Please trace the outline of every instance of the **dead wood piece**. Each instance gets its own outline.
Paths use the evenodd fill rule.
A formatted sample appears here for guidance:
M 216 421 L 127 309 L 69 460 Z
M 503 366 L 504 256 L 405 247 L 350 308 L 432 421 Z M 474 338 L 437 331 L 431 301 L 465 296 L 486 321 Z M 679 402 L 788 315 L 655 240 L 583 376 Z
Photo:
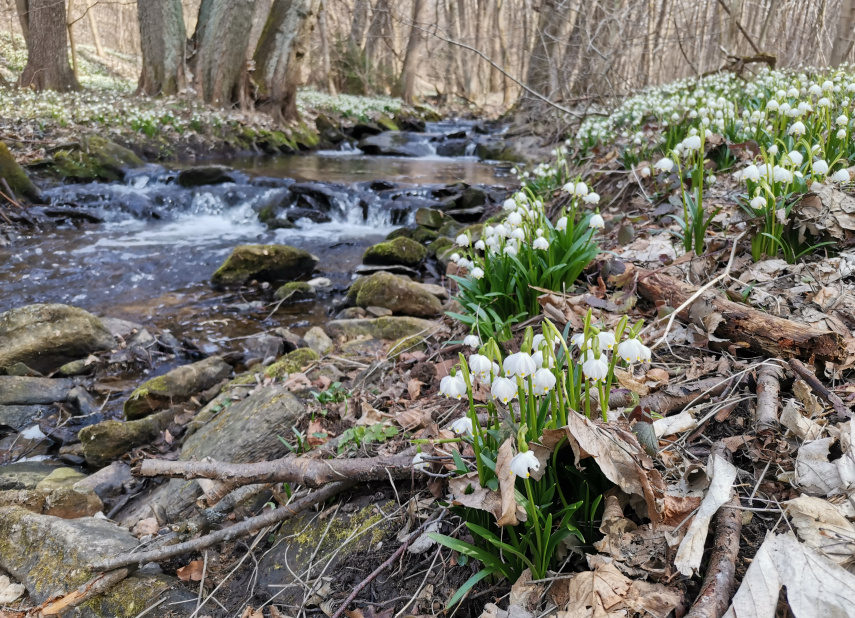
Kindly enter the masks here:
M 33 611 L 33 615 L 51 616 L 58 615 L 80 605 L 98 594 L 105 593 L 127 577 L 134 570 L 130 568 L 123 568 L 107 573 L 100 573 L 76 589 L 58 599 L 46 603 L 41 607 Z
M 793 371 L 798 375 L 821 397 L 826 401 L 831 404 L 837 414 L 844 418 L 849 418 L 852 414 L 851 410 L 846 405 L 839 396 L 832 392 L 822 384 L 816 376 L 803 364 L 796 359 L 790 359 L 788 362 Z
M 664 416 L 681 409 L 692 403 L 704 401 L 710 397 L 719 396 L 732 386 L 733 380 L 741 378 L 728 378 L 714 377 L 683 384 L 668 385 L 661 390 L 641 398 L 638 405 L 644 408 L 648 408 Z M 611 391 L 609 399 L 609 407 L 613 409 L 625 408 L 633 404 L 632 393 L 627 390 L 622 389 Z
M 763 364 L 760 368 L 758 374 L 756 394 L 757 394 L 757 402 L 755 424 L 755 431 L 758 436 L 767 436 L 775 432 L 778 426 L 778 417 L 780 386 L 779 380 L 782 376 L 782 369 L 776 366 Z
M 290 457 L 269 461 L 245 464 L 239 464 L 211 461 L 172 461 L 149 459 L 143 461 L 137 473 L 141 476 L 160 476 L 189 479 L 204 478 L 237 484 L 291 482 L 310 487 L 317 487 L 334 481 L 349 480 L 363 482 L 388 479 L 390 474 L 395 478 L 405 478 L 411 474 L 415 446 L 396 455 L 368 458 L 320 460 L 303 457 Z
M 701 590 L 686 618 L 719 618 L 727 611 L 734 588 L 735 562 L 738 554 L 742 523 L 741 511 L 737 509 L 740 505 L 738 496 L 734 496 L 730 501 L 721 507 L 715 517 L 715 531 L 714 546 Z
M 359 584 L 355 587 L 347 598 L 333 615 L 332 618 L 339 618 L 349 605 L 367 585 L 371 583 L 377 576 L 390 566 L 401 556 L 408 546 L 420 537 L 428 526 L 435 521 L 440 521 L 444 516 L 448 509 L 443 508 L 442 510 L 438 511 L 424 522 L 414 533 L 410 535 L 398 549 L 384 562 Z
M 704 319 L 717 312 L 722 318 L 706 322 L 718 324 L 710 334 L 731 340 L 737 347 L 742 347 L 767 357 L 814 359 L 845 365 L 850 356 L 846 340 L 838 334 L 761 312 L 748 306 L 727 300 L 712 291 L 708 291 L 678 314 L 683 321 L 691 321 L 706 330 Z M 671 307 L 679 307 L 696 292 L 696 288 L 661 273 L 652 273 L 639 269 L 638 288 L 639 295 L 651 302 L 666 300 Z
M 197 551 L 255 532 L 294 516 L 314 505 L 325 501 L 331 497 L 355 485 L 356 481 L 346 480 L 328 484 L 292 504 L 281 506 L 277 509 L 268 511 L 258 516 L 247 519 L 235 525 L 189 541 L 169 546 L 158 550 L 128 554 L 90 565 L 92 569 L 103 572 L 134 565 L 142 565 L 168 559 L 185 553 Z

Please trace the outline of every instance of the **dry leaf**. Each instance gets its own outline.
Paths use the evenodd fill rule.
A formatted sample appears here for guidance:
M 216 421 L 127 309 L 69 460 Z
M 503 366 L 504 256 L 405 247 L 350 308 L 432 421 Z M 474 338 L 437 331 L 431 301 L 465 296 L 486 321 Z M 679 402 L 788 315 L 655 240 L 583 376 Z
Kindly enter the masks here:
M 614 368 L 614 374 L 621 386 L 640 396 L 645 396 L 649 394 L 650 388 L 645 384 L 635 379 L 633 375 L 629 371 L 616 367 Z
M 805 407 L 806 414 L 810 419 L 823 412 L 823 407 L 816 396 L 813 393 L 809 385 L 803 379 L 797 379 L 794 383 L 792 389 L 797 398 Z
M 612 608 L 619 609 L 622 601 L 629 591 L 632 582 L 626 577 L 612 564 L 608 564 L 593 571 L 579 573 L 571 578 L 557 581 L 553 586 L 563 588 L 559 595 L 567 599 L 562 611 L 558 611 L 558 617 L 567 616 L 585 616 L 596 615 L 596 608 L 599 607 L 607 611 Z
M 16 583 L 11 583 L 10 578 L 4 575 L 0 575 L 0 606 L 10 605 L 12 603 L 24 594 L 26 590 L 22 584 Z
M 813 495 L 829 495 L 840 491 L 842 483 L 840 472 L 836 464 L 828 460 L 830 446 L 836 441 L 830 437 L 803 444 L 799 449 L 795 467 L 795 482 L 804 492 Z
M 415 401 L 420 396 L 421 390 L 422 382 L 416 379 L 410 379 L 407 384 L 407 389 L 411 400 Z
M 510 592 L 509 605 L 520 607 L 529 612 L 533 612 L 540 603 L 543 590 L 543 584 L 534 584 L 530 583 L 533 579 L 530 569 L 526 569 L 521 574 L 517 580 L 513 585 Z
M 787 602 L 796 618 L 824 617 L 828 616 L 850 617 L 855 616 L 855 576 L 787 533 L 779 535 L 769 534 L 754 557 L 728 609 L 723 618 L 773 618 L 776 614 L 781 587 L 786 586 Z
M 796 405 L 794 399 L 789 399 L 785 404 L 780 417 L 780 423 L 800 439 L 808 441 L 812 441 L 817 439 L 823 434 L 823 426 L 810 419 L 803 416 Z
M 390 424 L 388 417 L 390 416 L 383 413 L 376 409 L 367 402 L 362 402 L 361 408 L 362 416 L 356 421 L 356 425 L 364 425 L 369 426 L 381 423 Z
M 695 419 L 691 409 L 682 411 L 682 412 L 676 415 L 655 420 L 652 425 L 657 438 L 683 432 L 688 431 L 697 427 L 697 420 Z
M 491 512 L 498 520 L 502 514 L 502 501 L 499 493 L 480 486 L 477 472 L 473 472 L 460 476 L 451 478 L 448 483 L 454 504 Z
M 318 446 L 324 444 L 329 440 L 329 436 L 323 428 L 320 420 L 316 420 L 310 422 L 306 432 L 307 442 L 310 446 Z M 322 436 L 315 434 L 323 434 Z
M 430 424 L 432 420 L 431 412 L 418 407 L 414 407 L 396 415 L 395 420 L 403 429 L 411 431 Z
M 646 372 L 646 378 L 650 380 L 654 380 L 659 382 L 663 384 L 669 384 L 670 377 L 667 371 L 663 369 L 659 368 L 653 368 Z
M 264 618 L 262 610 L 263 609 L 255 610 L 250 606 L 246 607 L 246 608 L 240 618 Z
M 496 522 L 498 526 L 515 526 L 519 523 L 518 508 L 515 495 L 515 485 L 516 475 L 510 470 L 510 463 L 513 457 L 513 439 L 509 438 L 499 447 L 496 463 L 496 474 L 499 480 L 501 501 L 501 515 Z
M 140 520 L 133 528 L 132 533 L 134 536 L 139 537 L 156 534 L 160 528 L 160 527 L 156 518 L 153 517 Z
M 835 562 L 844 566 L 852 564 L 855 559 L 855 527 L 835 506 L 823 499 L 803 495 L 798 498 L 787 502 L 787 512 L 790 516 L 800 538 L 809 546 Z
M 176 573 L 179 579 L 183 581 L 201 581 L 203 573 L 204 565 L 203 560 L 194 560 L 185 566 L 177 569 Z

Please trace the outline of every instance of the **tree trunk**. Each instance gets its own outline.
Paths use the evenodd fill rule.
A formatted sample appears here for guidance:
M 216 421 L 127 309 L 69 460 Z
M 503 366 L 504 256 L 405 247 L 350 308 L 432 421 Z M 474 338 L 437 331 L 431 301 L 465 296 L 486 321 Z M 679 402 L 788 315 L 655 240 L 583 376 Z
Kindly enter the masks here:
M 53 0 L 30 0 L 28 4 L 28 27 L 29 31 L 28 44 L 28 61 L 18 81 L 18 86 L 40 90 L 50 89 L 62 91 L 77 90 L 79 85 L 68 63 L 68 47 L 66 13 L 64 0 L 58 3 Z
M 406 103 L 412 103 L 414 97 L 417 73 L 424 39 L 422 30 L 424 26 L 422 22 L 424 12 L 427 4 L 427 0 L 413 0 L 412 25 L 405 56 L 402 70 L 399 78 L 392 90 L 392 96 L 401 97 Z
M 350 34 L 350 44 L 357 50 L 364 50 L 369 18 L 371 7 L 370 0 L 355 0 L 351 25 Z
M 556 56 L 559 35 L 563 19 L 558 5 L 562 3 L 566 4 L 568 0 L 546 0 L 541 6 L 535 38 L 534 47 L 531 53 L 526 81 L 528 87 L 546 97 L 550 97 L 555 87 L 553 76 L 555 68 L 554 63 Z
M 29 0 L 15 0 L 18 15 L 24 39 L 26 44 L 29 45 Z M 14 37 L 11 38 L 14 42 Z
M 853 0 L 841 0 L 840 9 L 840 15 L 837 24 L 837 31 L 832 48 L 831 61 L 831 66 L 838 66 L 846 60 L 846 55 L 850 48 L 850 39 L 853 34 L 853 19 L 855 19 L 855 11 L 853 11 Z
M 274 0 L 268 20 L 260 39 L 255 55 L 256 68 L 254 78 L 258 91 L 259 108 L 272 115 L 274 119 L 280 122 L 295 120 L 300 118 L 296 103 L 296 98 L 303 60 L 306 54 L 320 0 Z
M 73 25 L 72 16 L 74 5 L 74 0 L 68 0 L 68 8 L 66 17 L 67 23 L 68 42 L 71 50 L 72 64 L 73 73 L 76 80 L 79 80 L 79 71 L 76 46 L 73 31 Z
M 251 31 L 255 0 L 213 0 L 200 37 L 197 41 L 197 48 L 195 62 L 195 85 L 200 97 L 210 104 L 221 107 L 229 107 L 242 101 L 243 86 L 246 79 L 246 52 Z M 200 24 L 202 20 L 200 7 Z
M 389 0 L 378 0 L 372 14 L 371 23 L 367 35 L 367 41 L 365 47 L 365 53 L 368 70 L 373 70 L 380 74 L 380 78 L 375 81 L 382 83 L 388 83 L 394 76 L 394 64 L 392 58 L 394 54 L 394 31 L 391 21 L 391 8 Z
M 95 6 L 89 2 L 87 2 L 87 15 L 90 28 L 96 48 L 97 55 L 102 58 L 106 56 L 103 48 L 98 26 L 94 11 Z
M 137 93 L 152 96 L 175 94 L 185 87 L 185 69 L 184 56 L 186 32 L 184 24 L 181 0 L 138 0 L 138 11 L 142 57 L 142 68 Z
M 322 3 L 319 8 L 318 19 L 318 25 L 321 47 L 322 65 L 324 84 L 328 93 L 332 95 L 336 95 L 336 90 L 332 75 L 330 59 L 330 50 L 327 26 L 327 11 Z

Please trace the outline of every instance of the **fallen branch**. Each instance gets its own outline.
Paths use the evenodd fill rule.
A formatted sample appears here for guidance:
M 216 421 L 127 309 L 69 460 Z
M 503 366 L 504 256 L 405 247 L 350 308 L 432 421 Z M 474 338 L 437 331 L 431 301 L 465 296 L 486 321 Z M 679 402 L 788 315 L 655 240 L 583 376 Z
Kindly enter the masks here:
M 702 588 L 692 607 L 685 618 L 720 618 L 728 608 L 734 587 L 735 563 L 739 550 L 742 522 L 742 518 L 738 496 L 734 496 L 729 502 L 721 506 L 715 517 L 715 534 L 713 551 L 706 572 Z
M 650 408 L 663 416 L 683 408 L 690 404 L 723 394 L 732 384 L 734 378 L 714 377 L 683 384 L 667 385 L 661 390 L 641 398 L 638 404 L 643 408 Z M 621 389 L 612 391 L 609 398 L 609 408 L 614 409 L 626 408 L 633 404 L 632 392 Z
M 759 436 L 767 436 L 773 434 L 778 426 L 778 416 L 780 385 L 779 381 L 782 376 L 782 369 L 773 365 L 763 365 L 759 368 L 756 393 L 757 397 L 757 402 L 755 422 L 755 433 Z
M 821 383 L 818 378 L 799 361 L 791 358 L 788 362 L 793 371 L 798 375 L 821 397 L 826 401 L 831 404 L 837 414 L 844 418 L 849 418 L 852 414 L 850 409 L 842 400 L 839 396 L 832 392 Z
M 122 581 L 131 573 L 132 569 L 128 568 L 122 568 L 108 573 L 100 573 L 76 589 L 56 600 L 46 603 L 40 607 L 33 610 L 33 615 L 49 616 L 61 614 L 82 604 L 97 595 L 106 592 Z
M 105 572 L 133 565 L 142 565 L 167 559 L 189 552 L 200 551 L 216 544 L 250 534 L 294 516 L 316 504 L 321 503 L 356 484 L 352 479 L 328 484 L 290 505 L 285 505 L 248 519 L 235 525 L 189 541 L 173 545 L 157 550 L 124 555 L 90 565 L 93 570 Z
M 744 348 L 766 357 L 817 359 L 844 365 L 850 356 L 847 343 L 839 334 L 761 312 L 748 306 L 727 300 L 710 291 L 697 295 L 698 290 L 691 286 L 666 275 L 656 273 L 648 275 L 649 271 L 641 271 L 638 280 L 638 291 L 640 296 L 651 302 L 666 300 L 670 306 L 681 308 L 675 312 L 683 321 L 692 321 L 708 330 L 703 320 L 718 312 L 722 318 L 714 323 L 708 320 L 712 328 L 710 334 L 731 340 L 737 348 Z
M 303 457 L 291 457 L 255 463 L 241 464 L 212 461 L 170 461 L 154 459 L 145 459 L 136 473 L 141 476 L 193 479 L 204 478 L 238 484 L 248 484 L 289 482 L 311 487 L 319 487 L 327 483 L 344 480 L 363 482 L 389 479 L 389 473 L 395 478 L 404 478 L 410 475 L 412 468 L 412 459 L 416 451 L 414 446 L 396 455 L 367 458 L 322 460 Z
M 410 544 L 419 538 L 427 527 L 432 522 L 441 520 L 448 510 L 444 508 L 429 518 L 412 534 L 403 543 L 393 554 L 359 584 L 355 587 L 347 598 L 333 615 L 332 618 L 339 618 L 349 605 L 367 585 L 371 583 L 376 577 L 397 560 Z

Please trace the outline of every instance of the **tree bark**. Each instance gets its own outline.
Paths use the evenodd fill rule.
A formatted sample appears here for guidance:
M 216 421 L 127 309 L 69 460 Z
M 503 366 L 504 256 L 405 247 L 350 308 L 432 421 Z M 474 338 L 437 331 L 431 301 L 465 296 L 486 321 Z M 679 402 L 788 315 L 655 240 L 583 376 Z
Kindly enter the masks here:
M 29 45 L 29 0 L 15 0 L 18 15 L 24 39 L 26 44 Z
M 71 53 L 72 63 L 72 68 L 75 79 L 79 81 L 79 69 L 77 55 L 76 45 L 74 37 L 72 15 L 74 7 L 74 0 L 68 0 L 68 8 L 66 17 L 67 25 L 68 41 Z
M 195 86 L 200 97 L 208 103 L 220 107 L 229 107 L 235 104 L 244 102 L 244 85 L 247 78 L 246 54 L 251 31 L 255 0 L 214 0 L 210 3 L 204 2 L 200 8 L 201 33 L 197 27 L 195 66 Z M 210 11 L 203 20 L 202 12 L 203 8 Z
M 412 24 L 404 61 L 401 73 L 398 80 L 392 90 L 392 96 L 401 97 L 406 103 L 412 103 L 415 93 L 416 77 L 424 40 L 421 28 L 423 27 L 422 21 L 427 4 L 427 0 L 413 0 Z
M 256 84 L 259 109 L 267 112 L 276 120 L 280 122 L 299 120 L 300 116 L 296 104 L 296 97 L 300 79 L 302 64 L 308 50 L 308 46 L 320 0 L 275 0 L 260 40 L 254 57 L 256 65 L 254 80 Z
M 363 51 L 365 46 L 365 42 L 368 26 L 368 22 L 371 9 L 371 5 L 370 0 L 355 0 L 351 25 L 350 34 L 350 43 L 355 50 Z
M 79 85 L 68 62 L 68 44 L 66 14 L 64 0 L 58 3 L 54 0 L 29 0 L 28 5 L 28 61 L 18 81 L 18 86 L 40 90 L 49 89 L 67 91 L 79 89 Z
M 137 4 L 140 33 L 140 45 L 142 53 L 142 68 L 137 93 L 149 96 L 169 95 L 175 94 L 186 86 L 185 67 L 185 41 L 186 35 L 181 0 L 139 0 Z
M 759 436 L 769 436 L 777 430 L 778 424 L 778 416 L 780 385 L 779 381 L 782 376 L 782 368 L 765 364 L 759 369 L 757 380 L 757 402 L 755 418 L 755 433 Z
M 102 58 L 106 56 L 103 48 L 99 30 L 94 10 L 95 5 L 91 4 L 91 2 L 87 2 L 87 15 L 90 28 L 96 48 L 97 55 Z
M 548 98 L 556 88 L 555 79 L 555 63 L 559 37 L 563 18 L 559 5 L 567 4 L 569 0 L 545 0 L 541 6 L 535 37 L 534 46 L 531 53 L 526 83 L 528 87 Z
M 336 95 L 336 88 L 333 79 L 331 68 L 329 39 L 327 25 L 327 11 L 322 3 L 319 8 L 318 19 L 318 25 L 321 48 L 323 79 L 323 85 L 329 94 Z
M 686 321 L 693 320 L 706 329 L 702 319 L 716 312 L 722 317 L 711 334 L 731 341 L 739 348 L 745 348 L 767 357 L 814 359 L 842 364 L 846 362 L 850 354 L 846 340 L 836 333 L 822 330 L 800 323 L 761 312 L 748 306 L 727 300 L 709 290 L 677 316 Z M 664 299 L 672 307 L 678 307 L 689 299 L 696 291 L 694 287 L 663 274 L 639 270 L 638 291 L 641 296 L 651 302 Z
M 853 11 L 853 0 L 841 0 L 840 7 L 840 14 L 837 24 L 837 32 L 832 46 L 831 61 L 831 66 L 838 66 L 846 60 L 847 53 L 850 48 L 850 40 L 853 34 L 853 19 L 855 19 L 855 11 Z

